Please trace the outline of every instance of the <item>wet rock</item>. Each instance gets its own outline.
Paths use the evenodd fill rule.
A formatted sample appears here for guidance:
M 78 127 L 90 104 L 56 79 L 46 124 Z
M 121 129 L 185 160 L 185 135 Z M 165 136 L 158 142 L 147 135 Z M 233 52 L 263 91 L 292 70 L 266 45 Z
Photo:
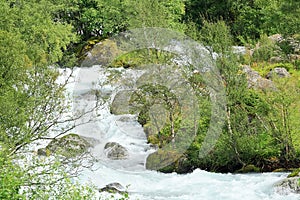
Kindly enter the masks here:
M 41 148 L 37 150 L 37 155 L 42 156 L 49 156 L 49 150 L 48 150 L 45 148 Z
M 47 145 L 45 149 L 39 149 L 38 152 L 39 155 L 48 155 L 52 154 L 52 153 L 61 155 L 67 157 L 75 157 L 84 153 L 87 152 L 88 148 L 90 148 L 92 145 L 88 142 L 82 137 L 76 134 L 69 134 L 60 138 L 54 139 Z
M 116 183 L 111 183 L 102 188 L 99 189 L 99 192 L 103 192 L 116 193 L 125 194 L 126 192 L 125 188 L 119 183 L 115 182 Z
M 146 169 L 159 171 L 161 172 L 168 173 L 175 172 L 175 170 L 176 172 L 177 162 L 182 155 L 179 154 L 173 151 L 167 151 L 159 149 L 159 150 L 151 154 L 147 157 L 146 164 Z
M 101 142 L 99 140 L 91 137 L 81 136 L 80 137 L 86 141 L 93 147 L 99 144 Z
M 275 68 L 267 74 L 266 78 L 268 79 L 272 79 L 274 77 L 285 78 L 290 77 L 290 75 L 288 71 L 284 68 Z
M 104 147 L 106 155 L 109 159 L 116 160 L 126 159 L 127 158 L 129 154 L 128 155 L 128 150 L 124 147 L 118 143 L 114 142 L 108 142 Z
M 279 182 L 280 183 L 275 184 L 275 189 L 278 193 L 283 194 L 296 193 L 300 194 L 300 176 L 296 177 L 287 178 Z

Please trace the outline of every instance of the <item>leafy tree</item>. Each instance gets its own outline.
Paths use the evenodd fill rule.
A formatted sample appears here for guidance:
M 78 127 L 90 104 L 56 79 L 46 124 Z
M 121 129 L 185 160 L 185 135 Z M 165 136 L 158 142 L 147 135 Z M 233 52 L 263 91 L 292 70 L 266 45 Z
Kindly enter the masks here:
M 267 128 L 263 125 L 267 123 L 265 118 L 269 112 L 267 104 L 264 101 L 255 91 L 252 91 L 247 88 L 247 81 L 245 76 L 241 71 L 241 67 L 238 61 L 238 55 L 234 54 L 231 48 L 232 44 L 232 37 L 230 37 L 230 32 L 224 21 L 217 21 L 219 22 L 211 23 L 205 22 L 201 34 L 203 38 L 202 41 L 212 53 L 217 52 L 216 58 L 216 62 L 226 88 L 226 95 L 227 99 L 226 114 L 227 112 L 226 124 L 220 139 L 214 150 L 207 160 L 200 161 L 202 164 L 207 162 L 210 169 L 217 169 L 226 168 L 225 171 L 230 170 L 234 170 L 240 167 L 244 167 L 251 162 L 255 162 L 254 159 L 263 149 L 255 144 L 262 142 L 260 141 L 267 132 Z M 265 143 L 263 146 L 270 145 L 269 143 Z
M 79 194 L 79 188 L 68 182 L 65 167 L 49 158 L 48 161 L 33 157 L 26 156 L 22 153 L 28 153 L 28 146 L 38 140 L 47 137 L 50 130 L 64 122 L 72 119 L 61 120 L 68 108 L 65 104 L 64 82 L 60 85 L 57 81 L 59 72 L 51 65 L 58 61 L 69 43 L 75 39 L 71 26 L 58 21 L 53 20 L 57 7 L 48 1 L 44 0 L 38 2 L 33 0 L 25 1 L 0 1 L 0 16 L 3 21 L 0 25 L 1 32 L 0 37 L 0 163 L 1 167 L 0 174 L 0 199 L 47 199 L 51 198 L 72 199 L 84 198 L 84 192 Z M 74 126 L 72 122 L 65 130 L 60 130 L 57 134 L 63 134 Z M 88 200 L 90 195 L 86 195 Z
M 130 12 L 131 13 L 129 21 L 129 28 L 155 27 L 168 28 L 179 31 L 183 31 L 184 25 L 180 22 L 185 12 L 184 7 L 184 3 L 180 0 L 145 0 L 141 1 L 137 0 L 129 0 L 125 3 L 127 3 L 128 7 L 131 7 Z
M 123 0 L 64 0 L 62 4 L 61 1 L 51 0 L 55 3 L 61 4 L 62 6 L 60 8 L 56 15 L 58 19 L 73 25 L 76 33 L 81 37 L 83 41 L 88 39 L 93 36 L 104 38 L 108 37 L 112 35 L 121 31 L 125 30 L 127 26 L 127 8 Z
M 296 103 L 299 97 L 299 88 L 297 85 L 297 81 L 286 79 L 273 77 L 273 81 L 275 81 L 277 90 L 269 92 L 266 96 L 268 102 L 272 107 L 272 111 L 269 117 L 269 122 L 273 136 L 276 142 L 280 147 L 280 159 L 288 165 L 294 162 L 296 155 L 293 138 L 294 135 L 296 135 L 300 124 L 292 122 L 296 119 L 291 118 L 297 113 L 297 105 Z

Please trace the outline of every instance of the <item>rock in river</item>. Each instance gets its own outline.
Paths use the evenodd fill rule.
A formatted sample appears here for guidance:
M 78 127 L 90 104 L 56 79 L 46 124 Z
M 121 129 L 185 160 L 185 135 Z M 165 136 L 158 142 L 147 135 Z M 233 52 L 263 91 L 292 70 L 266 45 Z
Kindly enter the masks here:
M 114 142 L 109 142 L 104 146 L 105 152 L 107 157 L 113 160 L 117 160 L 126 159 L 128 157 L 128 153 L 127 149 L 118 143 Z

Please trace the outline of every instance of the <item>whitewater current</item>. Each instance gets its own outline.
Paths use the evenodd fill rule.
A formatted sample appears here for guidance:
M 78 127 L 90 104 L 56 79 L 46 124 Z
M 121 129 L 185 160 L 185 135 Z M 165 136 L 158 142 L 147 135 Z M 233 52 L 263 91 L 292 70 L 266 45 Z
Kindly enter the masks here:
M 91 183 L 100 188 L 108 184 L 117 182 L 126 187 L 129 193 L 130 199 L 149 200 L 240 200 L 293 200 L 300 199 L 300 196 L 292 193 L 288 195 L 282 195 L 276 192 L 273 185 L 287 176 L 286 173 L 233 174 L 212 173 L 197 169 L 189 174 L 180 175 L 175 173 L 165 174 L 158 172 L 145 169 L 145 161 L 148 155 L 156 150 L 148 144 L 142 127 L 137 121 L 137 116 L 128 114 L 122 115 L 114 115 L 110 113 L 110 105 L 118 91 L 128 88 L 128 85 L 134 84 L 143 72 L 129 69 L 104 69 L 99 66 L 94 66 L 89 68 L 75 68 L 73 76 L 74 81 L 67 85 L 67 90 L 73 97 L 73 114 L 77 110 L 92 109 L 98 99 L 90 91 L 99 90 L 102 95 L 101 98 L 106 97 L 106 101 L 101 101 L 98 109 L 80 119 L 77 123 L 87 122 L 78 126 L 73 132 L 79 135 L 95 139 L 98 143 L 90 150 L 96 159 L 92 168 L 83 170 L 78 179 L 81 183 Z M 108 159 L 103 148 L 107 142 L 117 142 L 128 150 L 128 158 L 124 160 L 112 160 Z M 62 79 L 70 73 L 70 69 L 64 69 L 61 78 Z M 121 81 L 117 77 L 126 77 L 129 82 Z M 110 194 L 103 193 L 102 196 L 110 197 Z

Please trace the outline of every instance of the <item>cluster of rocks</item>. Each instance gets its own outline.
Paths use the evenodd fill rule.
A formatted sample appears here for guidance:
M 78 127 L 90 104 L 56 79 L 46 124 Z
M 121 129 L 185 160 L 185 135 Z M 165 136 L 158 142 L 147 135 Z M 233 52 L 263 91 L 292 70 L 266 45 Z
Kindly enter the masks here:
M 300 41 L 292 37 L 285 38 L 280 34 L 277 34 L 267 37 L 272 41 L 276 43 L 280 48 L 281 46 L 281 50 L 285 51 L 285 53 L 287 53 L 290 59 L 294 60 L 295 59 L 299 59 L 300 57 Z
M 63 156 L 69 158 L 78 156 L 88 152 L 88 148 L 95 146 L 100 143 L 99 141 L 93 138 L 86 137 L 80 136 L 76 134 L 69 134 L 59 138 L 52 139 L 50 143 L 44 148 L 42 148 L 38 149 L 37 154 L 41 156 L 48 156 L 52 154 L 62 155 Z M 107 142 L 104 148 L 105 155 L 106 153 L 107 158 L 114 160 L 119 160 L 128 158 L 129 153 L 127 149 L 118 143 L 114 142 Z
M 266 76 L 267 77 L 262 77 L 257 71 L 253 70 L 250 66 L 246 65 L 242 67 L 243 72 L 247 75 L 246 76 L 248 84 L 248 88 L 263 89 L 261 90 L 271 89 L 275 89 L 275 86 L 273 82 L 272 83 L 272 78 L 276 77 L 281 78 L 286 78 L 290 77 L 290 73 L 284 68 L 275 68 L 270 71 Z

